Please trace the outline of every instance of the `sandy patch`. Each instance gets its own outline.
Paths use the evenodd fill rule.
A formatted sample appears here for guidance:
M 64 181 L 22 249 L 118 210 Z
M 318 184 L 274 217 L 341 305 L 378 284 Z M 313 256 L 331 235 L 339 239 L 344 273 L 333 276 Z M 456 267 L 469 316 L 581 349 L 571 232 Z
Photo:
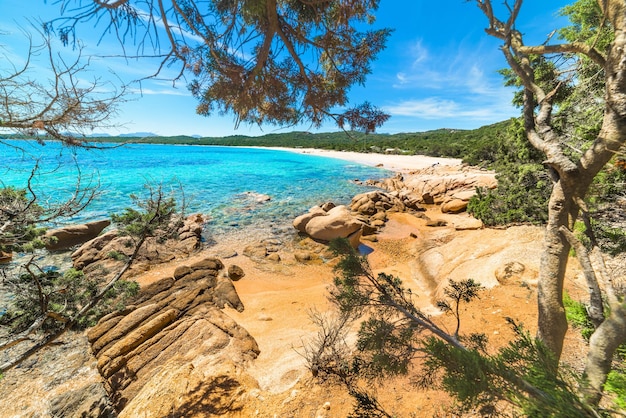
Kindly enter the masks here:
M 380 167 L 391 171 L 400 172 L 407 172 L 426 168 L 438 165 L 445 166 L 456 166 L 462 163 L 462 159 L 434 157 L 419 155 L 402 155 L 371 153 L 363 153 L 348 151 L 340 151 L 305 148 L 272 147 L 268 149 L 287 151 L 302 154 L 304 154 L 339 159 L 369 166 Z

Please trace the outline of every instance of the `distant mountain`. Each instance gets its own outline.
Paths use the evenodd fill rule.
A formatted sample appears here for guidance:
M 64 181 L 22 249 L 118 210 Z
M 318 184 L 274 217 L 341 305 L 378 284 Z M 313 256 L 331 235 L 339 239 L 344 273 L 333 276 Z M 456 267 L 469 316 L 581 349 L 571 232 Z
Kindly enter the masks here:
M 132 132 L 134 133 L 121 134 L 117 136 L 122 137 L 133 137 L 137 138 L 152 137 L 156 137 L 160 136 L 156 134 L 151 132 Z

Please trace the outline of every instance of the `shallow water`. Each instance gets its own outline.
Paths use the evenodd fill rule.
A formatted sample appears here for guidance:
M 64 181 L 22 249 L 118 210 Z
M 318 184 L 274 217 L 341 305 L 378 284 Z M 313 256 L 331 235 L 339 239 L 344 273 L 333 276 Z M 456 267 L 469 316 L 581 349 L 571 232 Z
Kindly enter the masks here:
M 35 163 L 39 164 L 39 170 L 33 179 L 33 189 L 46 200 L 59 201 L 70 197 L 80 173 L 84 186 L 88 179 L 101 185 L 101 194 L 72 222 L 82 222 L 106 217 L 131 205 L 129 194 L 143 194 L 145 184 L 160 185 L 166 190 L 177 194 L 180 202 L 180 186 L 184 191 L 187 213 L 203 213 L 209 216 L 208 234 L 217 236 L 251 230 L 279 233 L 288 229 L 292 219 L 317 204 L 327 201 L 345 205 L 356 194 L 370 190 L 354 181 L 389 177 L 389 171 L 330 158 L 267 149 L 206 146 L 184 146 L 149 144 L 132 144 L 104 150 L 70 149 L 51 142 L 43 146 L 33 141 L 5 141 L 0 147 L 0 180 L 4 186 L 24 187 Z M 19 146 L 22 152 L 12 147 Z

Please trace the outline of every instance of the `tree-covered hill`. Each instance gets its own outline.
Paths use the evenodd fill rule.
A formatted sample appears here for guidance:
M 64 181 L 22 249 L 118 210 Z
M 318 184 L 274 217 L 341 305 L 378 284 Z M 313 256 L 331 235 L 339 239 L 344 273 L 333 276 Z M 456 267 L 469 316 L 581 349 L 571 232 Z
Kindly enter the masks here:
M 313 133 L 305 132 L 275 133 L 254 137 L 239 135 L 223 137 L 209 137 L 197 138 L 186 136 L 111 137 L 91 138 L 94 142 L 114 142 L 175 144 L 196 145 L 244 146 L 307 148 L 369 152 L 387 152 L 412 155 L 414 154 L 462 158 L 484 154 L 488 160 L 489 154 L 488 150 L 492 149 L 506 131 L 512 121 L 508 120 L 471 130 L 441 129 L 421 132 L 390 134 L 365 134 L 358 132 Z

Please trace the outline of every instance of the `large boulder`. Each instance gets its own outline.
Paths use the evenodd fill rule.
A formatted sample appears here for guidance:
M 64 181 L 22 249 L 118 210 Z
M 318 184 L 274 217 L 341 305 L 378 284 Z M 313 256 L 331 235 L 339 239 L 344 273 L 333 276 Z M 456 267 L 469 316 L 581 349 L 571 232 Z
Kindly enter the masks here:
M 451 199 L 444 202 L 441 206 L 441 213 L 449 213 L 454 214 L 462 212 L 466 210 L 469 202 L 464 200 L 458 199 Z
M 51 250 L 60 250 L 67 249 L 76 245 L 82 244 L 95 238 L 107 227 L 111 224 L 110 220 L 101 220 L 78 225 L 72 225 L 56 229 L 48 230 L 45 235 L 44 238 L 46 249 Z
M 243 306 L 231 281 L 220 272 L 224 267 L 219 259 L 208 258 L 194 264 L 177 268 L 173 277 L 164 277 L 143 289 L 135 301 L 124 310 L 104 316 L 87 334 L 100 373 L 106 380 L 120 416 L 167 416 L 179 414 L 183 416 L 199 416 L 199 399 L 214 399 L 216 389 L 223 393 L 225 403 L 227 392 L 233 397 L 231 401 L 244 400 L 247 390 L 256 388 L 256 382 L 245 374 L 242 366 L 260 353 L 257 343 L 249 333 L 221 311 L 222 307 L 228 306 L 241 311 Z M 223 389 L 217 382 L 229 383 Z
M 468 205 L 470 200 L 476 193 L 475 189 L 473 190 L 465 190 L 457 192 L 451 195 L 445 199 L 441 206 L 441 211 L 444 213 L 459 213 L 465 211 Z
M 295 218 L 293 222 L 293 227 L 299 231 L 299 232 L 306 233 L 306 226 L 310 220 L 314 218 L 319 216 L 323 216 L 327 215 L 327 210 L 320 206 L 316 206 L 311 208 L 308 212 Z
M 323 216 L 318 216 L 310 219 L 305 228 L 306 233 L 312 238 L 317 240 L 328 241 L 338 238 L 346 238 L 362 228 L 363 223 L 351 214 L 351 210 L 342 204 L 331 209 Z

